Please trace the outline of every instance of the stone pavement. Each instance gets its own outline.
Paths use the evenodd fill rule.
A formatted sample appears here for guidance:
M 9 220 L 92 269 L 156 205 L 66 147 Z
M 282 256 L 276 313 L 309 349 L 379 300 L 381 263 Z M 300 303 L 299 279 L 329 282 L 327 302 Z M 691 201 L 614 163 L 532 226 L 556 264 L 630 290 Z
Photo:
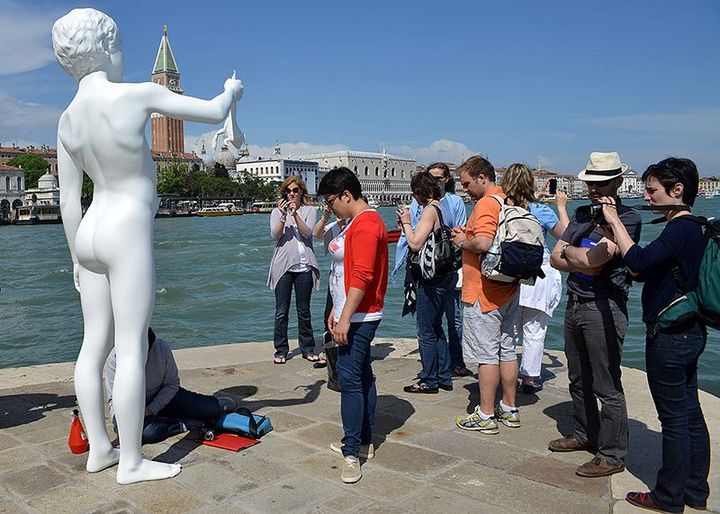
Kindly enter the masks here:
M 571 420 L 564 356 L 558 352 L 546 352 L 547 383 L 538 395 L 518 395 L 523 428 L 511 429 L 501 426 L 499 435 L 488 436 L 456 429 L 453 419 L 471 410 L 477 402 L 476 379 L 456 379 L 454 391 L 432 395 L 408 395 L 401 390 L 420 370 L 415 340 L 378 340 L 374 349 L 374 370 L 378 380 L 376 457 L 363 465 L 363 480 L 348 486 L 339 481 L 341 457 L 329 451 L 328 443 L 341 437 L 338 394 L 325 388 L 326 369 L 317 370 L 297 355 L 282 367 L 271 364 L 271 343 L 248 343 L 176 351 L 183 386 L 201 392 L 232 396 L 252 410 L 269 415 L 275 428 L 259 445 L 235 453 L 196 444 L 188 437 L 177 436 L 163 443 L 144 447 L 145 456 L 162 461 L 183 463 L 183 472 L 174 479 L 119 487 L 113 468 L 93 475 L 84 471 L 86 455 L 72 456 L 66 445 L 71 412 L 76 403 L 72 383 L 72 363 L 0 370 L 0 512 L 320 512 L 472 512 L 495 513 L 521 512 L 546 513 L 641 512 L 622 500 L 628 490 L 646 490 L 653 484 L 660 459 L 660 427 L 641 370 L 623 370 L 630 412 L 631 451 L 626 472 L 609 478 L 582 479 L 573 474 L 577 465 L 591 458 L 589 454 L 550 454 L 546 442 L 570 430 Z M 720 399 L 703 393 L 702 401 L 710 426 L 714 455 L 720 455 L 720 422 L 717 415 Z M 720 469 L 712 463 L 710 510 L 720 513 Z

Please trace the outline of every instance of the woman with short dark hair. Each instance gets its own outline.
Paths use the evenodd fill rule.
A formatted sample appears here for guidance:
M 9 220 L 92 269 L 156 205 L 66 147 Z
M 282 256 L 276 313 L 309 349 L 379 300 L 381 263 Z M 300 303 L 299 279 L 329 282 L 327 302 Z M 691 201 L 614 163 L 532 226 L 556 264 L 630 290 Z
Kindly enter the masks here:
M 404 391 L 410 393 L 437 393 L 439 388 L 449 391 L 453 389 L 449 345 L 442 326 L 442 321 L 447 305 L 450 301 L 457 279 L 457 274 L 452 272 L 426 281 L 416 276 L 417 284 L 416 313 L 418 337 L 422 368 L 417 382 L 404 387 Z M 409 211 L 404 207 L 398 210 L 398 218 L 410 250 L 416 252 L 420 250 L 434 231 L 444 222 L 441 216 L 440 200 L 442 193 L 438 182 L 430 172 L 420 172 L 411 178 L 411 189 L 416 200 L 424 209 L 414 231 L 411 224 Z
M 688 320 L 666 329 L 657 329 L 656 323 L 659 315 L 668 305 L 680 297 L 677 274 L 690 292 L 697 287 L 699 269 L 705 246 L 705 240 L 701 226 L 688 215 L 697 195 L 699 180 L 697 168 L 691 160 L 671 157 L 648 167 L 642 177 L 645 183 L 645 200 L 667 219 L 667 223 L 659 237 L 643 248 L 633 242 L 619 219 L 614 198 L 602 197 L 603 213 L 628 269 L 644 280 L 642 295 L 643 321 L 647 325 L 646 344 L 646 368 L 649 387 L 661 423 L 662 433 L 662 466 L 658 473 L 655 488 L 650 492 L 629 492 L 625 498 L 632 504 L 647 509 L 670 512 L 682 512 L 685 506 L 705 510 L 709 493 L 708 479 L 710 460 L 709 434 L 698 398 L 697 362 L 705 347 L 707 336 L 706 328 L 698 318 Z

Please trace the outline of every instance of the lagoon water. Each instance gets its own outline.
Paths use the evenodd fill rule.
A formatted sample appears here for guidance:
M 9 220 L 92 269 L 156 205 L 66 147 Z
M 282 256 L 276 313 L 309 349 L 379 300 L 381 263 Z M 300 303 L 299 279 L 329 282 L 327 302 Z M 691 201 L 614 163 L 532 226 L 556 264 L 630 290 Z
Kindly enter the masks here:
M 274 295 L 265 285 L 273 244 L 269 234 L 269 215 L 247 215 L 233 217 L 160 219 L 156 221 L 155 238 L 157 266 L 156 308 L 152 325 L 158 334 L 172 342 L 174 348 L 181 348 L 273 339 Z M 13 367 L 76 360 L 82 339 L 82 320 L 79 298 L 73 286 L 71 261 L 61 224 L 44 226 L 0 226 L 0 367 Z M 389 285 L 384 317 L 376 337 L 415 337 L 415 319 L 410 317 L 401 318 L 402 278 Z M 644 369 L 644 326 L 641 322 L 640 283 L 630 290 L 630 324 L 624 350 L 623 365 Z M 700 387 L 720 397 L 720 332 L 711 330 L 700 365 Z M 316 250 L 323 274 L 320 291 L 314 291 L 312 299 L 313 325 L 317 341 L 321 340 L 328 260 L 316 242 Z M 554 316 L 545 342 L 548 348 L 561 349 L 564 299 Z M 708 216 L 716 214 L 720 208 L 720 199 L 697 199 L 695 213 Z M 657 236 L 662 226 L 646 225 L 643 229 L 643 243 L 648 242 Z M 389 226 L 395 225 L 393 208 L 381 208 L 381 213 Z M 292 308 L 289 335 L 291 339 L 297 337 L 297 324 Z M 654 218 L 654 214 L 646 211 L 642 213 L 644 222 Z M 394 256 L 395 245 L 391 245 L 391 261 Z M 576 202 L 570 205 L 571 209 L 583 202 Z

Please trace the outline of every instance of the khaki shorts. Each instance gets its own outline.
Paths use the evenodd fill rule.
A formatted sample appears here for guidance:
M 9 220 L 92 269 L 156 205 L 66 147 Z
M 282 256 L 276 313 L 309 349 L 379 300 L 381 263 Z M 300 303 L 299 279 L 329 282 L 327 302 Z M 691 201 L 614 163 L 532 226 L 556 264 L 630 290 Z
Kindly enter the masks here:
M 489 364 L 496 364 L 500 361 L 512 361 L 517 359 L 515 347 L 520 343 L 519 323 L 520 319 L 520 310 L 517 293 L 507 303 L 498 309 L 486 313 L 482 312 L 478 300 L 473 305 L 463 302 L 463 356 L 466 363 Z

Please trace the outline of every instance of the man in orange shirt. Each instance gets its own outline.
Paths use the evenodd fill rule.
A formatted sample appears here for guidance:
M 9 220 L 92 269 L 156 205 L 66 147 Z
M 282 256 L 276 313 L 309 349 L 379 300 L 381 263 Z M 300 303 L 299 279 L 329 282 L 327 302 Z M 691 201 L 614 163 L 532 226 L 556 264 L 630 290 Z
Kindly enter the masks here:
M 463 252 L 463 274 L 462 299 L 464 306 L 463 335 L 463 351 L 465 362 L 478 362 L 478 377 L 480 396 L 480 403 L 469 416 L 456 418 L 456 423 L 459 428 L 478 431 L 485 434 L 498 434 L 498 421 L 509 427 L 518 429 L 521 425 L 515 399 L 518 375 L 518 366 L 515 348 L 519 341 L 518 319 L 520 311 L 518 303 L 518 285 L 490 280 L 481 274 L 480 264 L 493 242 L 497 229 L 501 203 L 505 198 L 502 189 L 495 184 L 495 169 L 487 159 L 473 155 L 456 170 L 464 189 L 472 197 L 478 200 L 465 228 L 454 228 L 454 242 L 462 246 Z M 498 406 L 494 405 L 497 389 L 502 382 L 503 396 Z

